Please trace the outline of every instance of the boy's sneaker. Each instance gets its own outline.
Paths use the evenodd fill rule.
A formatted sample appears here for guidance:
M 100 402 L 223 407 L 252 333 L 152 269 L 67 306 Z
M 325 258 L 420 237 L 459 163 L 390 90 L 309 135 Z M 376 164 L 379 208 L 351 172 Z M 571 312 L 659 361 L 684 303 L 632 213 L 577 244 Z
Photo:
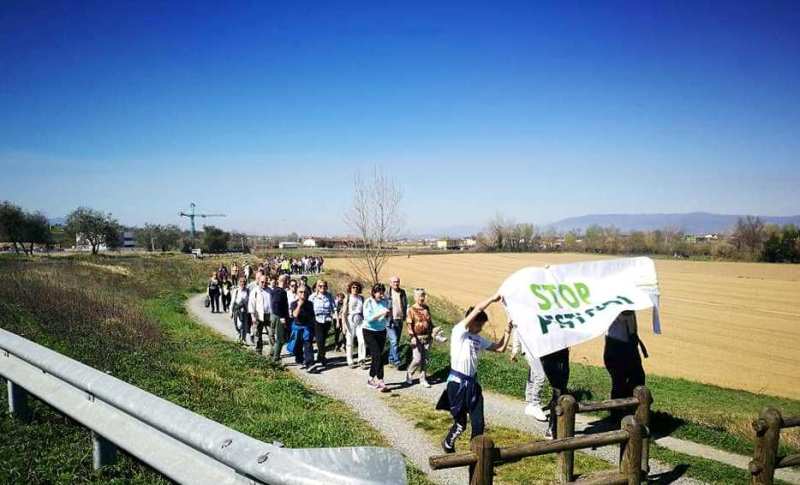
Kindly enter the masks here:
M 444 452 L 449 454 L 451 453 L 455 453 L 455 447 L 449 447 L 447 443 L 447 438 L 445 437 L 441 442 L 441 446 Z
M 428 388 L 432 387 L 431 386 L 431 384 L 427 381 L 425 377 L 424 376 L 420 378 L 420 383 L 423 387 Z
M 543 422 L 548 420 L 547 416 L 542 409 L 539 403 L 530 402 L 526 405 L 524 410 L 524 414 L 533 417 L 537 420 Z

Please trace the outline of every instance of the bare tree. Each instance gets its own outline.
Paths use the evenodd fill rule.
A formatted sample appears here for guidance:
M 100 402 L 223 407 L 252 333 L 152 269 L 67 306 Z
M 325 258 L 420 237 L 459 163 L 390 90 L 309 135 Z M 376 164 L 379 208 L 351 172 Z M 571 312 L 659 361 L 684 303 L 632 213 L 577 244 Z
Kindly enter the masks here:
M 397 239 L 402 226 L 402 220 L 400 212 L 400 203 L 402 199 L 402 191 L 392 178 L 376 167 L 366 180 L 358 173 L 354 176 L 352 205 L 346 212 L 344 218 L 346 224 L 356 233 L 358 244 L 349 257 L 352 266 L 358 276 L 374 284 L 380 282 L 381 272 L 390 255 L 392 241 Z
M 747 252 L 753 257 L 760 252 L 764 241 L 765 230 L 763 221 L 758 217 L 748 216 L 743 218 L 739 218 L 732 235 L 732 239 L 737 250 Z

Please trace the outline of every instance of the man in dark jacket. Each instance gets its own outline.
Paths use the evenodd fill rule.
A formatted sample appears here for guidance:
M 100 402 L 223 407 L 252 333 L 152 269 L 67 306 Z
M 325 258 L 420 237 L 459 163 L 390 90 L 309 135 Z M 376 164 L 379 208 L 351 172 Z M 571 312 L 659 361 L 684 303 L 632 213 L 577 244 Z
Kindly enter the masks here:
M 390 281 L 388 296 L 392 303 L 392 309 L 389 322 L 387 326 L 387 341 L 389 344 L 389 364 L 395 367 L 401 366 L 398 347 L 401 335 L 407 314 L 408 302 L 405 290 L 400 287 L 400 278 L 397 276 L 391 276 Z
M 278 285 L 273 287 L 271 297 L 271 319 L 270 324 L 273 337 L 272 358 L 275 362 L 280 362 L 280 353 L 289 332 L 289 312 L 287 295 L 286 290 L 288 286 L 288 275 L 282 274 L 277 280 Z

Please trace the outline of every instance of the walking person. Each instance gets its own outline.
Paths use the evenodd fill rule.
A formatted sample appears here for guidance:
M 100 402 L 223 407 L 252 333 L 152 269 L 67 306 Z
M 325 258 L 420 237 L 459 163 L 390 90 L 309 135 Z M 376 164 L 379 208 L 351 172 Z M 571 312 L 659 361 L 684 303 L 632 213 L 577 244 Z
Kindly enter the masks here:
M 238 343 L 242 344 L 246 344 L 246 338 L 250 324 L 248 309 L 249 299 L 249 291 L 246 285 L 246 280 L 241 276 L 238 281 L 238 286 L 232 292 L 230 313 L 238 334 Z
M 335 295 L 334 330 L 334 348 L 337 352 L 341 351 L 345 338 L 345 325 L 344 320 L 342 317 L 342 310 L 345 296 L 344 293 L 340 292 Z
M 277 280 L 277 285 L 272 289 L 271 296 L 271 302 L 270 323 L 273 340 L 272 344 L 271 353 L 272 360 L 276 362 L 280 362 L 280 353 L 283 346 L 287 339 L 287 335 L 289 331 L 289 306 L 286 288 L 288 287 L 288 275 L 282 274 Z
M 371 296 L 364 304 L 364 314 L 363 333 L 368 352 L 371 359 L 369 386 L 378 389 L 383 392 L 387 391 L 384 381 L 384 369 L 382 355 L 386 340 L 387 326 L 392 314 L 391 300 L 385 297 L 385 285 L 378 283 L 372 287 Z
M 297 289 L 297 299 L 290 305 L 290 314 L 293 320 L 293 332 L 295 336 L 294 348 L 295 362 L 301 364 L 301 368 L 306 369 L 310 372 L 313 365 L 314 358 L 312 344 L 313 336 L 313 330 L 315 319 L 313 304 L 308 300 L 308 296 L 309 289 L 304 286 Z
M 552 394 L 551 399 L 548 405 L 550 414 L 549 417 L 549 426 L 546 434 L 546 438 L 553 438 L 556 434 L 556 427 L 557 423 L 555 410 L 560 396 L 568 393 L 567 387 L 568 383 L 570 370 L 569 363 L 569 348 L 566 348 L 541 357 L 540 360 L 546 377 L 552 389 Z
M 218 313 L 220 304 L 220 280 L 219 280 L 216 272 L 211 274 L 208 284 L 207 289 L 207 293 L 211 303 L 211 313 Z
M 426 291 L 422 288 L 416 288 L 414 294 L 414 304 L 409 307 L 407 313 L 407 325 L 412 351 L 412 360 L 408 367 L 406 374 L 406 384 L 411 385 L 413 382 L 412 378 L 415 371 L 420 370 L 420 384 L 427 388 L 431 387 L 426 378 L 426 370 L 429 350 L 432 340 L 433 325 L 429 308 L 426 303 Z
M 315 318 L 314 331 L 315 339 L 317 346 L 317 356 L 316 367 L 323 370 L 327 364 L 326 357 L 327 337 L 336 313 L 336 304 L 334 298 L 328 290 L 328 283 L 321 279 L 316 282 L 316 292 L 311 295 L 309 299 L 313 305 Z
M 492 304 L 501 300 L 500 295 L 495 295 L 467 311 L 465 318 L 454 327 L 451 334 L 450 363 L 451 368 L 447 381 L 447 386 L 435 408 L 450 411 L 454 422 L 442 442 L 442 448 L 447 453 L 454 453 L 456 441 L 466 428 L 467 416 L 471 419 L 472 438 L 483 434 L 485 425 L 482 390 L 477 377 L 477 366 L 479 353 L 485 350 L 497 352 L 504 352 L 509 342 L 512 325 L 510 321 L 502 338 L 495 343 L 479 335 L 488 320 L 485 310 Z
M 366 347 L 363 335 L 363 309 L 364 301 L 361 295 L 362 289 L 362 284 L 356 281 L 352 281 L 348 286 L 348 292 L 343 303 L 342 313 L 345 326 L 345 348 L 347 363 L 350 368 L 354 368 L 358 365 L 364 368 L 366 355 Z M 358 364 L 356 365 L 353 360 L 353 340 L 357 338 L 358 346 Z
M 406 321 L 408 302 L 405 290 L 400 287 L 400 280 L 399 276 L 392 276 L 390 279 L 390 284 L 388 296 L 392 304 L 392 313 L 387 328 L 387 336 L 389 344 L 389 364 L 396 368 L 400 367 L 401 363 L 399 355 L 399 343 L 403 327 Z
M 526 405 L 524 409 L 524 414 L 531 416 L 540 421 L 547 421 L 549 417 L 543 412 L 539 394 L 546 378 L 540 359 L 533 356 L 527 352 L 522 352 L 529 366 L 528 375 L 525 390 L 525 399 Z M 522 347 L 517 327 L 514 327 L 512 331 L 511 352 L 511 360 L 516 361 Z
M 233 283 L 229 278 L 225 278 L 221 284 L 221 298 L 222 302 L 223 312 L 228 313 L 232 297 L 231 293 L 233 289 Z
M 631 397 L 636 386 L 645 385 L 645 375 L 640 354 L 640 346 L 646 359 L 647 356 L 646 349 L 639 339 L 636 315 L 634 311 L 626 310 L 621 313 L 610 326 L 606 334 L 604 353 L 603 357 L 605 366 L 611 378 L 611 399 Z M 622 413 L 612 411 L 612 417 L 616 419 L 622 419 Z
M 255 326 L 255 348 L 257 352 L 261 353 L 263 349 L 263 332 L 269 321 L 271 305 L 271 296 L 268 287 L 267 277 L 262 273 L 258 274 L 258 287 L 251 291 L 248 304 L 248 310 L 251 316 L 251 333 Z

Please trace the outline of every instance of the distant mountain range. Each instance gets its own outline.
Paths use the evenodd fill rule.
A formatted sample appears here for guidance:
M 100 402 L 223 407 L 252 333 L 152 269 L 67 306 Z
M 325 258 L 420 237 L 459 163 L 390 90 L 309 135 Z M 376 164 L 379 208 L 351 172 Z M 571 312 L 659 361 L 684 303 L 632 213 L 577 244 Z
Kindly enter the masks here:
M 558 232 L 564 232 L 572 230 L 582 231 L 592 225 L 613 226 L 624 232 L 639 230 L 645 231 L 668 228 L 676 228 L 688 234 L 722 233 L 734 227 L 737 221 L 742 215 L 715 214 L 702 212 L 686 213 L 642 214 L 594 214 L 564 219 L 545 226 L 545 229 L 554 229 Z M 793 216 L 759 216 L 764 222 L 781 225 L 790 224 L 800 225 L 800 215 Z
M 593 214 L 567 218 L 546 225 L 534 224 L 540 229 L 546 231 L 552 229 L 559 233 L 564 233 L 571 230 L 583 231 L 590 225 L 613 226 L 624 232 L 639 230 L 645 231 L 668 228 L 672 228 L 680 230 L 687 234 L 702 234 L 726 232 L 734 227 L 740 215 L 717 214 L 702 212 L 686 213 L 626 214 Z M 481 232 L 485 227 L 476 225 L 455 225 L 438 228 L 408 237 L 413 238 L 465 237 Z M 771 223 L 780 225 L 793 224 L 800 226 L 800 215 L 793 216 L 758 216 L 766 223 Z

